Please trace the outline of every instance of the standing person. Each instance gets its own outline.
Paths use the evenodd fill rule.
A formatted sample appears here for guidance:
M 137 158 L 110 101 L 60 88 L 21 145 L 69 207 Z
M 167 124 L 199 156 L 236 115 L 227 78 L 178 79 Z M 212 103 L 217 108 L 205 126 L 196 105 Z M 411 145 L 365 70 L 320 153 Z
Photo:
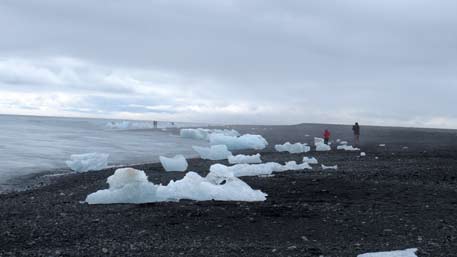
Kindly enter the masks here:
M 327 129 L 326 128 L 323 135 L 324 139 L 324 142 L 327 146 L 331 135 L 330 131 Z
M 352 128 L 354 135 L 354 142 L 355 146 L 358 146 L 359 144 L 360 131 L 360 127 L 357 121 L 355 124 L 355 126 L 354 124 Z

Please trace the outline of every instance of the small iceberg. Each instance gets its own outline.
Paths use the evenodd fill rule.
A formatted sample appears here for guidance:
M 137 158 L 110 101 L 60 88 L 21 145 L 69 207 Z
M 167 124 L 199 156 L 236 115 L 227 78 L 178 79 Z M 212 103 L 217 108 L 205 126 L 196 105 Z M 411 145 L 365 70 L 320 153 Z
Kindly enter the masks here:
M 99 153 L 86 153 L 84 154 L 74 154 L 70 156 L 70 160 L 66 161 L 67 166 L 74 171 L 79 172 L 83 172 L 101 170 L 107 168 L 108 164 L 108 162 L 109 154 Z
M 203 147 L 195 146 L 191 147 L 199 154 L 202 159 L 215 160 L 222 160 L 226 159 L 233 154 L 228 150 L 228 149 L 226 145 L 213 145 L 209 147 Z
M 310 147 L 305 143 L 296 143 L 292 144 L 289 142 L 287 142 L 281 145 L 282 144 L 279 144 L 275 145 L 275 150 L 279 152 L 288 152 L 293 154 L 298 153 L 305 153 L 310 151 Z
M 188 166 L 188 165 L 187 161 L 183 155 L 177 155 L 172 158 L 161 156 L 159 158 L 162 165 L 165 170 L 165 171 L 169 172 L 173 171 L 182 172 L 187 170 Z
M 257 135 L 247 134 L 240 136 L 232 136 L 221 134 L 215 133 L 209 135 L 209 141 L 211 145 L 226 145 L 229 150 L 239 150 L 248 149 L 261 150 L 265 148 L 268 144 L 268 143 L 261 135 Z

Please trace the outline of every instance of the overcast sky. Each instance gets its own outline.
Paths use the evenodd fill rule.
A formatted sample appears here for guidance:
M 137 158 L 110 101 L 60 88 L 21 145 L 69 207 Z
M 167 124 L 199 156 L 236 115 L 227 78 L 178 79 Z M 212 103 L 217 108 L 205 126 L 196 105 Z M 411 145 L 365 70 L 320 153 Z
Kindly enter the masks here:
M 313 1 L 263 0 L 188 0 L 184 1 L 162 0 L 110 0 L 0 0 L 0 113 L 117 118 L 148 119 L 183 121 L 264 124 L 289 124 L 307 122 L 334 123 L 352 123 L 357 120 L 362 124 L 457 128 L 457 1 L 453 0 L 317 0 Z

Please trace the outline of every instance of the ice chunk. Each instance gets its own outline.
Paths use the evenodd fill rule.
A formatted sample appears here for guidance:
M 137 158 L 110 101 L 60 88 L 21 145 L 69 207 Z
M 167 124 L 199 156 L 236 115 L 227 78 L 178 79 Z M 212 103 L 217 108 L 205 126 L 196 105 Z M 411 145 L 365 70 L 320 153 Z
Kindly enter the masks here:
M 251 149 L 260 150 L 265 148 L 269 143 L 260 135 L 256 135 L 246 134 L 238 137 L 234 136 L 229 136 L 215 133 L 209 135 L 209 140 L 211 145 L 226 145 L 229 150 L 234 150 Z
M 341 139 L 336 139 L 336 141 L 337 143 L 341 141 Z
M 99 170 L 107 168 L 108 158 L 109 158 L 109 154 L 97 153 L 86 153 L 84 154 L 74 154 L 70 156 L 70 160 L 66 161 L 67 166 L 74 171 L 79 172 L 83 172 Z
M 275 145 L 275 150 L 279 152 L 299 153 L 301 153 L 310 151 L 310 147 L 305 143 L 304 144 L 300 143 L 296 143 L 292 144 L 289 142 L 287 142 L 281 145 L 279 144 Z
M 254 190 L 247 184 L 241 180 L 233 176 L 219 177 L 219 180 L 214 180 L 215 176 L 208 174 L 210 178 L 204 178 L 194 172 L 188 172 L 184 178 L 175 182 L 176 181 L 172 181 L 166 186 L 162 186 L 158 188 L 158 194 L 161 195 L 167 196 L 167 200 L 174 200 L 187 199 L 201 201 L 213 200 L 228 201 L 265 201 L 267 195 L 259 190 Z
M 188 169 L 188 165 L 187 161 L 183 155 L 176 155 L 175 157 L 171 158 L 166 157 L 162 156 L 159 157 L 161 163 L 165 171 L 177 171 L 182 172 Z
M 324 139 L 322 138 L 314 137 L 314 143 L 315 145 L 320 144 L 324 144 Z
M 349 143 L 346 141 L 340 141 L 340 143 L 339 141 L 340 145 L 346 145 Z
M 337 146 L 338 151 L 339 150 L 352 151 L 360 151 L 360 149 L 359 148 L 355 148 L 351 145 L 341 145 Z
M 296 161 L 288 161 L 283 167 L 284 170 L 297 170 L 312 169 L 312 168 L 308 163 L 304 162 L 300 164 L 297 164 Z
M 261 157 L 262 156 L 258 153 L 254 155 L 245 155 L 241 154 L 234 156 L 229 156 L 228 158 L 228 162 L 231 164 L 243 164 L 260 163 L 262 162 Z
M 275 162 L 271 162 L 259 164 L 239 164 L 231 166 L 226 166 L 222 164 L 217 164 L 211 165 L 210 170 L 212 172 L 231 174 L 236 177 L 247 176 L 269 175 L 275 172 L 281 172 L 289 170 L 297 170 L 312 169 L 312 167 L 307 163 L 298 164 L 294 161 L 290 161 L 283 165 Z
M 211 132 L 212 131 L 208 129 L 199 128 L 195 129 L 181 129 L 180 132 L 180 136 L 184 138 L 190 138 L 200 140 L 207 140 L 209 135 Z
M 416 248 L 412 248 L 411 249 L 392 251 L 380 252 L 368 253 L 357 255 L 357 257 L 416 257 L 418 256 L 414 253 L 418 252 Z
M 331 147 L 330 146 L 323 143 L 319 143 L 315 145 L 316 147 L 316 151 L 330 151 L 331 149 Z
M 213 145 L 209 147 L 203 147 L 195 146 L 191 147 L 199 154 L 202 159 L 215 160 L 220 160 L 227 159 L 229 155 L 230 157 L 232 154 L 227 148 L 227 146 L 223 145 Z
M 318 164 L 318 160 L 314 157 L 305 157 L 307 156 L 303 157 L 303 161 L 304 163 L 313 164 Z
M 117 169 L 112 176 L 108 177 L 107 182 L 109 185 L 109 189 L 100 190 L 87 196 L 85 201 L 90 204 L 100 204 L 123 203 L 143 203 L 156 201 L 160 199 L 157 195 L 157 190 L 158 186 L 148 181 L 147 177 L 143 171 L 130 168 L 123 168 L 121 169 Z
M 209 140 L 209 135 L 212 134 L 218 134 L 228 136 L 234 136 L 236 137 L 241 135 L 238 131 L 232 129 L 230 130 L 226 129 L 220 130 L 222 129 L 206 129 L 200 128 L 192 129 L 188 128 L 190 129 L 181 129 L 180 132 L 180 136 L 186 138 L 190 138 L 200 140 Z
M 379 144 L 380 147 L 385 147 L 387 145 L 385 144 Z
M 362 157 L 366 156 L 366 153 L 365 152 L 361 152 L 360 155 Z
M 236 137 L 240 136 L 240 133 L 237 131 L 233 129 L 225 129 L 221 130 L 219 129 L 215 129 L 211 131 L 211 133 L 218 134 L 220 134 L 228 136 L 232 136 Z
M 114 174 L 108 178 L 109 189 L 100 190 L 87 196 L 86 201 L 90 204 L 132 203 L 140 203 L 170 201 L 178 201 L 181 199 L 185 199 L 201 201 L 210 200 L 235 201 L 265 201 L 267 195 L 259 190 L 253 190 L 249 185 L 230 174 L 218 174 L 221 176 L 216 176 L 210 173 L 205 179 L 194 172 L 188 172 L 183 179 L 176 181 L 172 181 L 166 186 L 160 185 L 156 185 L 148 181 L 147 177 L 143 171 L 130 168 L 117 169 Z
M 321 166 L 322 170 L 331 169 L 337 170 L 338 168 L 338 166 L 336 165 L 332 166 L 328 166 L 321 164 Z

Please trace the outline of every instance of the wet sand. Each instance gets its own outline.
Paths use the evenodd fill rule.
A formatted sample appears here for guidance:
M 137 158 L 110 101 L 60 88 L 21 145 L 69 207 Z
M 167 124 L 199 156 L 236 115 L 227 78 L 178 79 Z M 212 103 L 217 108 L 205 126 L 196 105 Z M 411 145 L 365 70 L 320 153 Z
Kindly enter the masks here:
M 319 164 L 311 171 L 289 171 L 270 177 L 242 177 L 253 189 L 259 189 L 268 194 L 267 201 L 253 203 L 212 201 L 198 202 L 186 200 L 175 203 L 89 205 L 82 202 L 88 194 L 107 187 L 106 178 L 113 173 L 113 169 L 87 173 L 53 177 L 48 185 L 26 191 L 0 195 L 0 256 L 295 256 L 353 256 L 367 252 L 419 248 L 418 256 L 457 256 L 457 151 L 457 131 L 418 129 L 362 127 L 362 149 L 368 155 L 360 158 L 357 153 L 332 150 L 327 153 L 288 154 L 273 152 L 272 147 L 275 143 L 294 142 L 310 142 L 327 126 L 333 133 L 333 139 L 351 140 L 351 131 L 349 126 L 298 125 L 294 126 L 232 126 L 243 133 L 263 134 L 271 145 L 262 152 L 262 160 L 282 162 L 292 160 L 301 161 L 303 156 L 315 156 L 322 164 L 339 166 L 338 171 L 322 171 Z M 165 173 L 159 163 L 135 166 L 147 172 L 150 182 L 167 184 L 169 180 L 182 178 L 183 173 Z M 189 169 L 205 175 L 213 162 L 193 158 L 189 163 Z

